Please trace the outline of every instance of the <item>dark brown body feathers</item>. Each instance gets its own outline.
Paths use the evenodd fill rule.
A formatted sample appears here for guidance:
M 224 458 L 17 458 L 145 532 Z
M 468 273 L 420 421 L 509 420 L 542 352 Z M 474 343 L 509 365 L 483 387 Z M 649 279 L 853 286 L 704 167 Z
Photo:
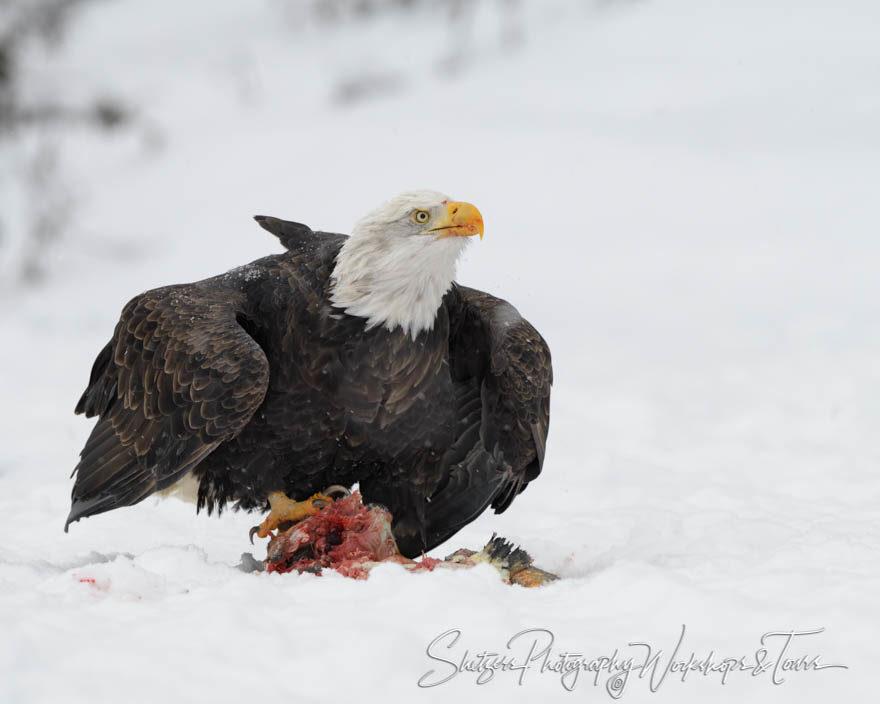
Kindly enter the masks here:
M 303 225 L 258 215 L 259 224 L 275 234 L 289 250 L 204 281 L 156 289 L 137 296 L 125 306 L 112 339 L 99 354 L 76 412 L 100 417 L 80 456 L 68 522 L 136 502 L 192 473 L 199 479 L 198 506 L 211 512 L 231 503 L 243 509 L 265 509 L 269 492 L 282 491 L 300 500 L 330 484 L 359 482 L 365 501 L 386 505 L 394 517 L 394 533 L 402 553 L 412 556 L 438 545 L 490 506 L 501 512 L 541 471 L 549 422 L 550 354 L 544 339 L 508 304 L 485 293 L 454 285 L 442 302 L 433 328 L 413 339 L 399 330 L 365 329 L 363 319 L 344 314 L 329 303 L 329 279 L 344 236 L 313 232 Z

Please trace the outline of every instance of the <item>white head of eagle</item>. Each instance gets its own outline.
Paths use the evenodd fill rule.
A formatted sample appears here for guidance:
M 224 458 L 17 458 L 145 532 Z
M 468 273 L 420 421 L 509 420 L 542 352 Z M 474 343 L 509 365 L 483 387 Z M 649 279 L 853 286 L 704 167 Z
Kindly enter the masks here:
M 366 318 L 366 329 L 382 325 L 390 330 L 400 327 L 414 339 L 421 331 L 433 329 L 435 317 L 443 297 L 449 290 L 455 277 L 457 260 L 473 235 L 483 236 L 483 219 L 476 207 L 468 203 L 456 201 L 437 191 L 419 190 L 405 192 L 382 204 L 358 221 L 338 255 L 332 277 L 331 302 L 350 315 Z

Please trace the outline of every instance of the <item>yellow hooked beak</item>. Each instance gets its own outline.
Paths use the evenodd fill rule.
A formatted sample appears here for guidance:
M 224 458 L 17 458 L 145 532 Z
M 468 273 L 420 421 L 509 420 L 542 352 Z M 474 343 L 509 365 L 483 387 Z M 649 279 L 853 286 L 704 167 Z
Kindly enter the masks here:
M 426 233 L 437 234 L 436 240 L 452 237 L 461 237 L 479 235 L 483 239 L 483 220 L 480 212 L 474 205 L 464 202 L 451 202 L 446 205 L 446 212 L 436 226 L 422 232 Z

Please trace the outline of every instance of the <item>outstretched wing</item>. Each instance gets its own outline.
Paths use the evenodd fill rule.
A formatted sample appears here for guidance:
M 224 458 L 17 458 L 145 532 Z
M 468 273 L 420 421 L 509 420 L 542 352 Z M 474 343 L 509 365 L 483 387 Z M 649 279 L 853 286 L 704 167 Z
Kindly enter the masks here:
M 499 514 L 507 509 L 513 500 L 542 470 L 549 424 L 549 409 L 552 372 L 550 350 L 541 335 L 509 303 L 483 292 L 456 285 L 445 299 L 450 318 L 450 368 L 459 391 L 459 437 L 445 459 L 447 465 L 446 476 L 424 505 L 420 507 L 421 536 L 399 535 L 397 540 L 404 554 L 430 549 L 444 541 L 490 506 Z
M 213 289 L 204 283 L 166 287 L 144 293 L 126 304 L 111 340 L 95 360 L 88 387 L 76 407 L 76 413 L 100 417 L 81 453 L 72 494 L 72 508 L 64 529 L 79 518 L 136 503 L 156 491 L 170 486 L 223 442 L 236 436 L 246 425 L 263 400 L 269 382 L 269 366 L 263 350 L 239 323 L 243 294 L 235 291 Z

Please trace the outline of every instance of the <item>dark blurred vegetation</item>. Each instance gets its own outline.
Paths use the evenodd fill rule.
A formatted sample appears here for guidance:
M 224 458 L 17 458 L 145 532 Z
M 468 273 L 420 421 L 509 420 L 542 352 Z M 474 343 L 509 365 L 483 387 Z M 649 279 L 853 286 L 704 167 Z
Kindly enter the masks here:
M 21 65 L 25 52 L 37 46 L 50 53 L 61 48 L 68 25 L 84 7 L 113 0 L 0 0 L 0 160 L 0 188 L 8 190 L 0 214 L 0 256 L 6 284 L 31 286 L 40 282 L 46 274 L 46 255 L 62 235 L 74 212 L 76 199 L 63 167 L 63 144 L 71 130 L 83 129 L 110 132 L 130 127 L 135 120 L 134 108 L 112 95 L 97 96 L 87 103 L 68 104 L 61 96 L 26 90 Z M 314 0 L 310 2 L 278 2 L 274 8 L 282 15 L 287 14 L 320 25 L 364 21 L 383 14 L 432 8 L 448 14 L 450 22 L 460 21 L 479 0 Z M 396 91 L 395 78 L 379 75 L 361 75 L 343 81 L 333 90 L 332 99 L 341 106 Z M 487 0 L 502 7 L 515 5 L 520 0 Z
M 104 96 L 87 105 L 67 105 L 52 97 L 33 98 L 24 94 L 20 66 L 20 56 L 33 43 L 40 43 L 51 52 L 63 41 L 65 29 L 72 16 L 82 7 L 98 0 L 0 0 L 0 149 L 10 140 L 25 140 L 36 134 L 35 144 L 20 155 L 16 173 L 4 173 L 6 180 L 16 179 L 22 208 L 17 225 L 24 228 L 13 272 L 23 285 L 38 283 L 45 274 L 43 259 L 48 247 L 62 235 L 64 226 L 73 208 L 73 199 L 59 173 L 60 143 L 64 129 L 71 127 L 113 131 L 129 122 L 130 115 L 125 106 L 111 96 Z M 0 248 L 7 246 L 11 227 L 9 213 L 0 213 Z
M 7 133 L 17 128 L 35 124 L 68 123 L 74 122 L 110 129 L 120 126 L 128 117 L 125 108 L 110 97 L 98 99 L 90 106 L 77 108 L 53 102 L 45 102 L 34 104 L 23 104 L 20 94 L 20 78 L 17 70 L 19 54 L 29 42 L 39 41 L 51 49 L 62 41 L 66 25 L 73 13 L 80 7 L 96 0 L 0 0 L 0 131 Z

